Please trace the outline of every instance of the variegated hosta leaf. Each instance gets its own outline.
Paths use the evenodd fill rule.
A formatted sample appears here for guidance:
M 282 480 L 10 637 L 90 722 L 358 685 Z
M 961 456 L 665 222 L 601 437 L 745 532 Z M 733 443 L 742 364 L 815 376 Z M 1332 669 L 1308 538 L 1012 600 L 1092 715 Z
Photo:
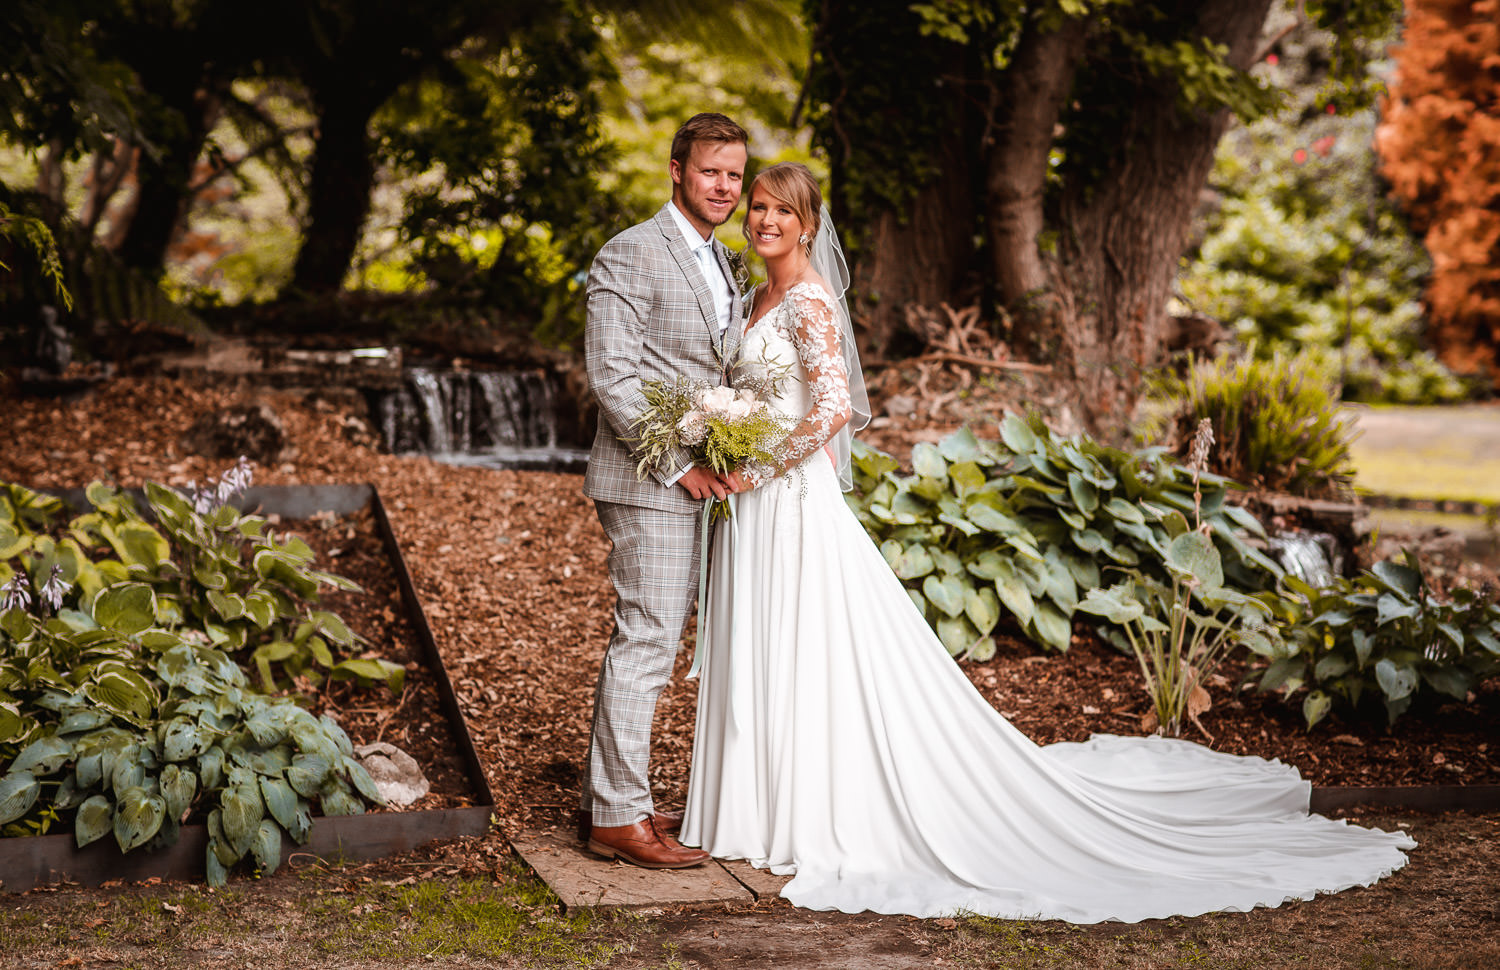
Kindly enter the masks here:
M 259 824 L 255 837 L 251 843 L 250 851 L 260 872 L 265 875 L 272 873 L 278 868 L 281 858 L 282 833 L 276 823 L 264 818 Z
M 116 630 L 127 636 L 137 634 L 151 627 L 155 622 L 155 596 L 151 587 L 143 583 L 125 583 L 105 589 L 95 601 L 93 609 L 94 619 L 102 626 Z
M 79 807 L 75 817 L 75 839 L 77 846 L 81 848 L 110 833 L 114 823 L 114 806 L 106 796 L 98 794 L 88 797 Z
M 141 787 L 131 787 L 118 796 L 113 823 L 114 834 L 123 853 L 143 844 L 156 834 L 166 815 L 165 801 L 159 796 L 151 794 Z
M 13 771 L 0 778 L 0 825 L 6 824 L 22 817 L 29 811 L 37 799 L 40 791 L 40 786 L 36 778 L 28 771 Z

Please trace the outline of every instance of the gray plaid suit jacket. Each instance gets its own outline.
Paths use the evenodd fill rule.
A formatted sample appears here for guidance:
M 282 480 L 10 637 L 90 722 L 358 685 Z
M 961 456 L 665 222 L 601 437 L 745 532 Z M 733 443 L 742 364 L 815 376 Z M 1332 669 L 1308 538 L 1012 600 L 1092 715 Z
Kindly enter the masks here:
M 685 489 L 664 483 L 691 460 L 686 452 L 673 453 L 642 482 L 637 475 L 638 457 L 628 443 L 633 423 L 644 408 L 642 381 L 672 378 L 679 373 L 715 384 L 724 382 L 721 360 L 733 360 L 743 323 L 740 294 L 721 244 L 716 239 L 712 245 L 734 296 L 731 322 L 721 339 L 713 299 L 702 269 L 665 204 L 652 219 L 627 229 L 608 241 L 595 257 L 588 276 L 585 359 L 590 386 L 599 406 L 600 418 L 585 478 L 584 493 L 591 499 L 670 512 L 694 513 L 700 506 Z

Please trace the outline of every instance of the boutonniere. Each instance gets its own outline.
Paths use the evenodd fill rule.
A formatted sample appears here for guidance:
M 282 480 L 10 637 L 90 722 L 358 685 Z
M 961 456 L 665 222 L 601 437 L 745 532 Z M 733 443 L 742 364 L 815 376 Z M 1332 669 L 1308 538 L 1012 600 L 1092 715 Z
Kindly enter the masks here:
M 749 282 L 749 274 L 744 262 L 743 254 L 726 246 L 724 250 L 725 257 L 729 265 L 737 290 L 743 295 Z

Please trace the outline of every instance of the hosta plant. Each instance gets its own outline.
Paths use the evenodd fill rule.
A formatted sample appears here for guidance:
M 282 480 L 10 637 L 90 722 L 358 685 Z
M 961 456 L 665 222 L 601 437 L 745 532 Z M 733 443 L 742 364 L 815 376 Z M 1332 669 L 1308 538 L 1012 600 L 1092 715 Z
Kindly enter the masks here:
M 95 483 L 86 491 L 93 510 L 63 522 L 61 501 L 14 485 L 0 487 L 0 830 L 7 835 L 37 834 L 70 820 L 80 846 L 112 833 L 122 851 L 175 841 L 180 823 L 199 818 L 209 827 L 208 879 L 222 884 L 227 868 L 249 855 L 263 869 L 276 866 L 282 833 L 305 842 L 315 806 L 324 814 L 353 814 L 379 798 L 366 772 L 353 759 L 349 740 L 332 720 L 316 717 L 290 699 L 261 695 L 226 651 L 237 650 L 271 687 L 271 662 L 311 683 L 319 665 L 334 675 L 382 681 L 399 690 L 399 667 L 381 660 L 332 658 L 327 640 L 346 648 L 359 641 L 335 614 L 313 608 L 320 585 L 353 586 L 313 567 L 311 551 L 297 539 L 274 536 L 260 517 L 243 515 L 224 502 L 247 481 L 242 472 L 213 491 L 184 494 L 153 484 L 145 490 L 155 526 L 138 513 L 127 496 Z
M 1283 640 L 1258 651 L 1267 662 L 1257 669 L 1259 690 L 1280 692 L 1291 701 L 1298 698 L 1309 729 L 1318 723 L 1337 705 L 1349 714 L 1364 708 L 1382 709 L 1391 724 L 1420 699 L 1451 698 L 1463 702 L 1481 679 L 1500 673 L 1500 608 L 1491 597 L 1461 587 L 1440 598 L 1428 586 L 1414 557 L 1409 555 L 1406 562 L 1381 561 L 1352 579 L 1338 577 L 1328 587 L 1314 588 L 1289 575 L 1283 579 L 1284 593 L 1265 597 L 1286 632 Z
M 297 536 L 277 537 L 262 516 L 244 514 L 227 501 L 249 481 L 243 464 L 216 487 L 186 493 L 150 482 L 143 489 L 151 521 L 140 513 L 129 495 L 95 482 L 84 492 L 93 510 L 61 523 L 64 507 L 60 500 L 13 485 L 0 484 L 0 582 L 9 581 L 18 567 L 39 590 L 55 570 L 72 589 L 67 606 L 90 603 L 105 587 L 128 579 L 150 588 L 156 607 L 155 622 L 169 629 L 185 628 L 202 632 L 211 644 L 255 668 L 265 689 L 273 691 L 299 678 L 316 688 L 326 677 L 385 683 L 394 691 L 401 690 L 404 668 L 379 658 L 335 656 L 335 650 L 347 653 L 361 643 L 336 614 L 315 608 L 320 588 L 357 589 L 351 581 L 315 568 L 311 549 Z
M 325 815 L 355 814 L 382 800 L 365 769 L 353 760 L 351 742 L 334 721 L 313 715 L 289 699 L 268 697 L 253 690 L 240 667 L 218 649 L 150 624 L 151 591 L 145 585 L 126 582 L 106 589 L 95 600 L 93 613 L 69 609 L 45 620 L 16 605 L 0 615 L 0 800 L 0 832 L 6 835 L 40 834 L 69 815 L 78 846 L 112 835 L 122 851 L 176 843 L 182 822 L 204 820 L 210 832 L 205 862 L 208 883 L 223 886 L 230 867 L 249 857 L 262 872 L 279 865 L 282 832 L 299 844 L 308 841 L 314 805 Z
M 1176 526 L 1195 506 L 1192 476 L 1157 447 L 1125 453 L 1082 436 L 1064 437 L 1049 430 L 1039 420 L 1007 415 L 1000 425 L 1000 442 L 980 440 L 966 428 L 935 444 L 919 443 L 912 453 L 913 474 L 903 476 L 894 457 L 855 443 L 855 489 L 848 502 L 951 653 L 983 659 L 994 651 L 991 633 L 1007 612 L 1026 634 L 1046 647 L 1065 651 L 1070 642 L 1071 620 L 1083 594 L 1102 585 L 1110 567 L 1127 567 L 1166 584 L 1171 578 L 1165 562 Z M 1265 535 L 1255 517 L 1225 501 L 1230 482 L 1204 474 L 1198 506 L 1213 543 L 1222 552 L 1226 588 L 1251 593 L 1272 584 L 1281 569 L 1245 541 L 1240 532 Z M 1120 649 L 1130 649 L 1124 630 L 1104 617 L 1102 630 Z

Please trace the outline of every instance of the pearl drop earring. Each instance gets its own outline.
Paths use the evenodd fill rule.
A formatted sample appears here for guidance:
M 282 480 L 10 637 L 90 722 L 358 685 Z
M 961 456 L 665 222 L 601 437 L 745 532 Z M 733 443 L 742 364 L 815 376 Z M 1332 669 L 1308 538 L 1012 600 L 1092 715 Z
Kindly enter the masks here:
M 799 238 L 799 243 L 805 246 L 809 243 L 810 239 L 808 233 L 804 231 Z

